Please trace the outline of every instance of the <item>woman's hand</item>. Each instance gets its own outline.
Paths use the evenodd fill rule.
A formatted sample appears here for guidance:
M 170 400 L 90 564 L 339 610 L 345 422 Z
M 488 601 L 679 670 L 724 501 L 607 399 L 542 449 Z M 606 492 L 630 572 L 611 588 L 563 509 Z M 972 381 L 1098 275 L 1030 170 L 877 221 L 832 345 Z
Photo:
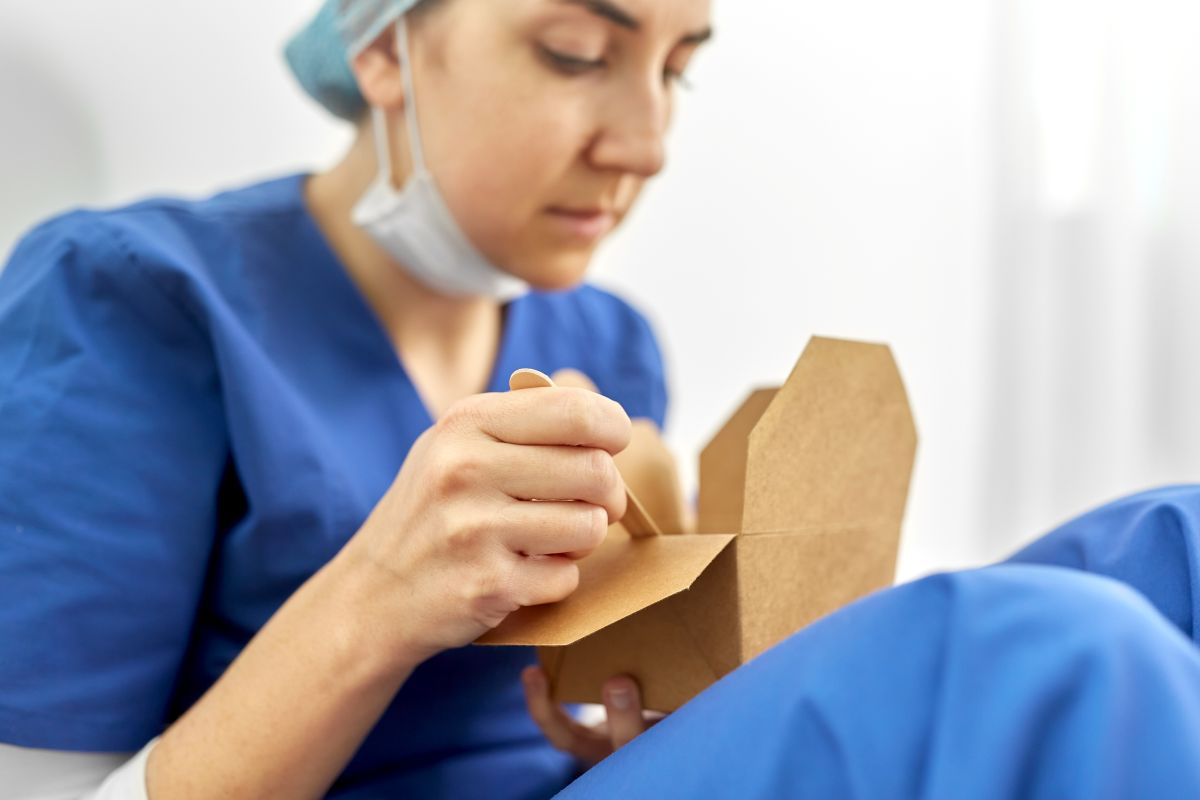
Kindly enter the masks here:
M 575 562 L 602 543 L 609 525 L 625 514 L 625 487 L 612 458 L 630 441 L 631 423 L 619 403 L 580 388 L 547 388 L 472 396 L 458 403 L 415 442 L 395 481 L 339 557 L 351 563 L 366 590 L 364 606 L 381 638 L 380 648 L 396 654 L 397 668 L 410 667 L 443 650 L 467 645 L 520 607 L 556 602 L 574 592 L 580 576 Z
M 602 690 L 607 717 L 605 721 L 593 726 L 587 726 L 575 719 L 561 706 L 552 700 L 546 674 L 539 666 L 530 666 L 521 673 L 529 712 L 549 741 L 558 749 L 574 756 L 589 768 L 632 740 L 646 729 L 665 717 L 661 713 L 643 711 L 639 688 L 634 680 L 628 676 L 617 676 L 606 681 Z

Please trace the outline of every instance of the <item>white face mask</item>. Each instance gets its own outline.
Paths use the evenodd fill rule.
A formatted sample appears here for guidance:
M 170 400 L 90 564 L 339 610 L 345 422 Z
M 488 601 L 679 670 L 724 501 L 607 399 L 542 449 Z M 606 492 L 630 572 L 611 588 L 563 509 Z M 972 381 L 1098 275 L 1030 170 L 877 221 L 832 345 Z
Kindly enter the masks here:
M 397 46 L 405 88 L 405 113 L 413 164 L 412 173 L 401 190 L 394 189 L 391 182 L 391 165 L 385 112 L 377 108 L 372 109 L 375 142 L 379 167 L 378 177 L 352 210 L 352 219 L 412 275 L 431 289 L 451 296 L 482 296 L 505 302 L 526 293 L 529 287 L 526 283 L 492 265 L 472 244 L 454 219 L 425 163 L 419 132 L 405 17 L 401 16 L 396 25 Z

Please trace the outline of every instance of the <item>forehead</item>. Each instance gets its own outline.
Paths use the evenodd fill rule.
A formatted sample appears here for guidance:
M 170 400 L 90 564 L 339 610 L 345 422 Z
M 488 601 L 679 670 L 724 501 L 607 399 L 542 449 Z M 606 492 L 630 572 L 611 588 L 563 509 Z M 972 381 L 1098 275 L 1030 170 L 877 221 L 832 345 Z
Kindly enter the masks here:
M 697 37 L 710 30 L 711 0 L 536 0 L 530 5 L 542 12 L 570 14 L 599 21 L 633 33 L 654 36 Z

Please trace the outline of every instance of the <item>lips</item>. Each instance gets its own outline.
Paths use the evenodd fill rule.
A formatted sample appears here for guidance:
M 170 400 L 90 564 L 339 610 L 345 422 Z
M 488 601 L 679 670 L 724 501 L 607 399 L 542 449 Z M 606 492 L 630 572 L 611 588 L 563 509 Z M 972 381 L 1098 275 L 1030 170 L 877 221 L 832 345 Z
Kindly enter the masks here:
M 549 208 L 555 213 L 564 213 L 569 216 L 574 217 L 593 217 L 602 213 L 612 213 L 612 211 L 603 206 L 581 207 L 573 207 L 562 205 L 554 205 Z
M 566 216 L 582 218 L 590 218 L 602 215 L 616 216 L 614 212 L 611 208 L 599 206 L 593 207 L 576 207 L 554 206 L 547 209 L 552 213 L 560 214 Z
M 609 231 L 615 226 L 616 214 L 611 209 L 602 207 L 581 208 L 577 207 L 551 207 L 546 211 L 558 227 L 573 237 L 585 239 L 596 239 Z

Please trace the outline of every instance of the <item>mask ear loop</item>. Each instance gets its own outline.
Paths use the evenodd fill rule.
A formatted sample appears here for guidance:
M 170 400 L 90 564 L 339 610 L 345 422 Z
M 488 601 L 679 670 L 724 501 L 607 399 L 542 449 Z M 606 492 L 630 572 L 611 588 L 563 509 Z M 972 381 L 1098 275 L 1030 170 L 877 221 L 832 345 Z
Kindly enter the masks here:
M 424 152 L 418 122 L 418 116 L 412 64 L 406 16 L 402 15 L 397 21 L 396 32 L 402 77 L 404 82 L 405 98 L 404 114 L 408 131 L 414 172 L 425 171 Z
M 409 146 L 413 164 L 413 175 L 425 171 L 423 149 L 417 117 L 417 111 L 406 20 L 402 14 L 398 19 L 395 27 L 397 50 L 405 93 L 403 112 L 408 132 Z M 382 108 L 373 107 L 372 112 L 375 146 L 379 169 L 380 181 L 390 184 L 392 179 L 392 163 L 388 135 L 386 115 Z

